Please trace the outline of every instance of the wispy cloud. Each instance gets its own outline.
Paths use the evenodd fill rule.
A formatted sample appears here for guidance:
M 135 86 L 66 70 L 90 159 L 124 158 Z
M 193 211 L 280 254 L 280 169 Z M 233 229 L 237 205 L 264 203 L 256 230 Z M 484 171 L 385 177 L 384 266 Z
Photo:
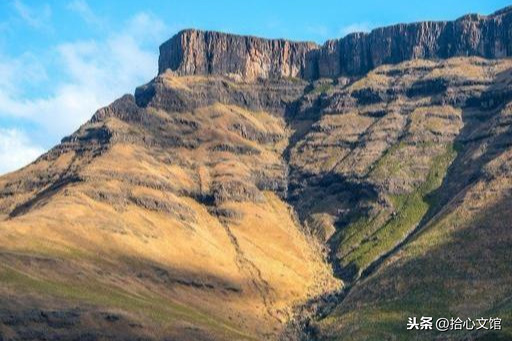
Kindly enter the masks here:
M 126 26 L 125 34 L 135 39 L 139 39 L 145 42 L 161 43 L 164 38 L 170 38 L 165 36 L 171 29 L 160 19 L 155 15 L 151 13 L 147 12 L 140 12 L 132 17 L 128 22 Z M 177 30 L 175 26 L 171 30 Z
M 12 130 L 5 130 L 0 133 L 5 135 L 3 149 L 0 149 L 0 164 L 5 165 L 0 168 L 0 173 L 20 167 L 28 159 L 32 159 L 35 151 L 39 153 L 46 147 L 57 142 L 62 137 L 71 133 L 92 116 L 97 109 L 108 104 L 125 93 L 133 91 L 135 87 L 148 81 L 157 74 L 158 44 L 166 38 L 167 28 L 159 18 L 151 14 L 142 12 L 135 15 L 125 23 L 122 33 L 110 32 L 105 38 L 98 40 L 83 40 L 64 43 L 53 48 L 55 61 L 64 74 L 64 79 L 53 86 L 53 90 L 43 97 L 36 98 L 25 95 L 23 89 L 40 77 L 47 77 L 44 67 L 30 60 L 31 56 L 27 54 L 24 59 L 0 57 L 0 72 L 5 78 L 0 81 L 0 118 L 18 122 L 24 121 L 33 126 L 46 139 L 42 140 L 19 129 L 14 134 Z M 16 158 L 12 153 L 21 153 Z M 32 68 L 26 66 L 33 64 Z
M 360 32 L 369 32 L 374 26 L 371 24 L 367 22 L 358 22 L 360 23 L 355 23 L 345 26 L 340 29 L 339 34 L 343 37 L 351 33 Z
M 40 7 L 32 7 L 27 5 L 20 0 L 15 0 L 13 3 L 14 10 L 15 10 L 22 20 L 32 27 L 38 29 L 45 28 L 49 28 L 49 24 L 51 17 L 52 13 L 51 8 L 48 4 L 45 4 Z
M 93 26 L 104 27 L 104 19 L 99 16 L 93 11 L 85 0 L 74 0 L 68 4 L 67 8 L 72 11 L 76 13 L 88 24 Z
M 9 58 L 0 54 L 0 90 L 5 93 L 18 96 L 22 95 L 24 91 L 29 86 L 40 82 L 46 80 L 48 76 L 43 64 L 41 62 L 36 56 L 28 52 L 26 52 L 14 58 Z
M 13 129 L 4 129 L 0 128 L 0 174 L 16 169 L 25 165 L 34 160 L 44 151 L 41 147 L 35 146 L 31 143 L 28 137 L 21 131 Z

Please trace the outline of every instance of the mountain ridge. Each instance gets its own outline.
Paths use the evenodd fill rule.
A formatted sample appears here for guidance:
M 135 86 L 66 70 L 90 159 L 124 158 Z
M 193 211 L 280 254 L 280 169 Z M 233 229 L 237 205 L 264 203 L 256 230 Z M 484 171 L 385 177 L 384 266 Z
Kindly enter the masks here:
M 373 29 L 369 33 L 356 32 L 339 39 L 328 40 L 322 45 L 310 42 L 291 41 L 283 39 L 271 39 L 191 29 L 183 30 L 160 46 L 159 74 L 170 68 L 179 75 L 233 74 L 241 76 L 245 79 L 286 77 L 297 77 L 310 80 L 348 76 L 359 76 L 382 64 L 394 64 L 413 59 L 443 59 L 459 56 L 478 56 L 486 58 L 503 58 L 512 54 L 512 38 L 506 28 L 512 20 L 511 8 L 508 7 L 487 16 L 470 13 L 453 21 L 429 21 L 392 25 Z

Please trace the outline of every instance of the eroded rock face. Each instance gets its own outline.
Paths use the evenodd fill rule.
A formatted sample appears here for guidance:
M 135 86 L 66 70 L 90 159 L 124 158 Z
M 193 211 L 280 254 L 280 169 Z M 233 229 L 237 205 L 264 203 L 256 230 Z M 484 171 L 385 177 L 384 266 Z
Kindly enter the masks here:
M 159 72 L 162 73 L 167 69 L 175 70 L 179 75 L 202 75 L 207 74 L 222 75 L 233 74 L 241 76 L 245 79 L 287 77 L 304 77 L 305 58 L 308 52 L 318 48 L 317 44 L 306 42 L 292 42 L 280 39 L 271 40 L 247 36 L 241 36 L 216 32 L 209 32 L 194 30 L 186 30 L 179 33 L 160 47 Z
M 451 22 L 424 22 L 408 24 L 400 24 L 376 29 L 368 34 L 362 33 L 355 33 L 341 39 L 327 42 L 317 53 L 317 65 L 310 66 L 317 69 L 309 72 L 314 78 L 325 77 L 336 77 L 342 75 L 356 75 L 365 73 L 378 66 L 385 64 L 394 64 L 413 59 L 442 59 L 459 56 L 477 56 L 491 59 L 509 56 L 511 52 L 509 27 L 512 19 L 511 11 L 502 11 L 489 16 L 468 15 Z
M 364 74 L 376 67 L 385 64 L 394 64 L 413 59 L 442 59 L 459 56 L 476 56 L 492 59 L 510 56 L 512 52 L 512 40 L 510 28 L 512 21 L 512 12 L 510 7 L 487 16 L 473 14 L 464 16 L 454 21 L 424 22 L 394 25 L 375 29 L 369 33 L 354 33 L 340 39 L 328 41 L 321 46 L 307 42 L 292 42 L 284 40 L 273 40 L 213 32 L 193 30 L 183 30 L 160 47 L 159 74 L 170 68 L 179 75 L 237 75 L 247 80 L 261 78 L 297 77 L 306 79 L 331 78 Z

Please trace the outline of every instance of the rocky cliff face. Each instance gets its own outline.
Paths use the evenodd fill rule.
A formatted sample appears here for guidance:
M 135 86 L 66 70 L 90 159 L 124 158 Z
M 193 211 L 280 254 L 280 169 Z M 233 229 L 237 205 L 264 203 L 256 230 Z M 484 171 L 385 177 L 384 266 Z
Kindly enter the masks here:
M 159 73 L 171 69 L 181 75 L 238 75 L 247 80 L 259 78 L 296 77 L 307 79 L 332 78 L 347 76 L 361 75 L 382 64 L 394 64 L 413 59 L 442 59 L 459 56 L 476 56 L 492 59 L 506 57 L 512 55 L 512 8 L 507 8 L 488 16 L 470 14 L 450 22 L 425 22 L 397 25 L 375 29 L 369 33 L 353 33 L 341 39 L 328 41 L 322 46 L 306 42 L 292 42 L 284 40 L 273 40 L 194 30 L 186 30 L 179 33 L 160 47 Z
M 459 56 L 478 56 L 491 59 L 509 56 L 512 52 L 510 28 L 512 21 L 511 11 L 502 11 L 490 16 L 468 15 L 451 22 L 424 22 L 409 24 L 401 24 L 376 29 L 368 34 L 360 33 L 353 34 L 339 40 L 327 43 L 315 53 L 319 56 L 311 59 L 318 64 L 310 66 L 314 69 L 310 74 L 316 77 L 336 77 L 342 75 L 356 75 L 365 73 L 378 66 L 385 64 L 394 64 L 413 59 L 442 59 Z
M 304 42 L 292 42 L 284 40 L 271 40 L 253 37 L 227 34 L 216 32 L 208 32 L 193 30 L 186 30 L 179 33 L 160 47 L 159 72 L 161 73 L 168 69 L 174 70 L 180 75 L 203 75 L 207 74 L 220 75 L 236 74 L 246 79 L 286 77 L 304 77 L 305 62 L 307 53 L 318 48 L 317 44 Z

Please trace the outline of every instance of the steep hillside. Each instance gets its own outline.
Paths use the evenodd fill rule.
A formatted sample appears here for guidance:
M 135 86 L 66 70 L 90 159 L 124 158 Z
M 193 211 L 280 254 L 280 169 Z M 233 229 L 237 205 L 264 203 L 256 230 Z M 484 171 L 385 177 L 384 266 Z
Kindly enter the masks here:
M 308 327 L 307 338 L 331 339 L 433 339 L 438 333 L 420 331 L 415 333 L 405 330 L 408 316 L 420 316 L 477 318 L 490 315 L 502 317 L 504 331 L 492 331 L 494 337 L 511 335 L 509 298 L 511 294 L 509 265 L 510 261 L 509 201 L 511 192 L 510 169 L 512 138 L 510 129 L 512 64 L 509 60 L 493 61 L 471 58 L 457 58 L 440 62 L 416 61 L 378 68 L 359 80 L 339 89 L 335 86 L 320 96 L 324 114 L 313 120 L 302 120 L 301 125 L 308 121 L 311 127 L 290 149 L 290 202 L 295 206 L 306 226 L 330 246 L 330 260 L 336 275 L 345 281 L 346 288 L 317 310 L 319 321 Z M 485 332 L 455 332 L 442 334 L 444 338 L 462 339 L 485 336 Z
M 196 98 L 202 89 L 223 93 L 231 99 L 231 91 L 246 95 L 243 84 L 197 77 L 180 78 L 164 75 L 153 81 L 158 94 L 147 108 L 138 107 L 132 96 L 126 96 L 96 113 L 90 122 L 30 166 L 2 178 L 1 207 L 4 217 L 0 229 L 2 298 L 8 308 L 0 309 L 3 334 L 30 338 L 46 332 L 51 338 L 68 333 L 84 333 L 109 339 L 141 336 L 234 339 L 265 338 L 276 333 L 291 316 L 293 306 L 339 286 L 323 259 L 321 249 L 298 223 L 292 210 L 279 194 L 286 190 L 286 166 L 280 156 L 289 136 L 284 120 L 259 109 L 254 111 L 213 99 L 214 104 L 202 104 L 196 108 L 188 106 L 181 112 L 165 111 L 164 99 L 170 98 L 166 91 Z M 303 84 L 291 84 L 291 91 Z M 52 329 L 44 330 L 47 321 Z M 71 321 L 65 316 L 73 313 Z
M 489 16 L 468 15 L 453 22 L 423 23 L 392 26 L 318 45 L 190 30 L 180 32 L 160 47 L 159 73 L 153 80 L 96 112 L 90 121 L 32 164 L 0 179 L 0 339 L 55 339 L 304 340 L 464 339 L 512 337 L 510 225 L 512 138 L 512 71 L 510 26 L 512 13 L 508 8 Z M 503 318 L 503 331 L 406 331 L 408 316 Z

